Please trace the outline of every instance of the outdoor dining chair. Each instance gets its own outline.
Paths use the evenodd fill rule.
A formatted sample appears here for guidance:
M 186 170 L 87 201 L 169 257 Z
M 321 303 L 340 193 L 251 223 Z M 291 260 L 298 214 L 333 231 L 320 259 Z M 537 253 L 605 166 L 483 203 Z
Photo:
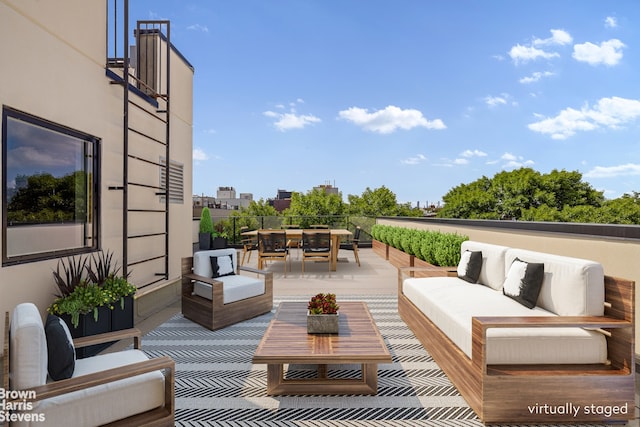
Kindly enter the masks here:
M 289 253 L 288 241 L 285 232 L 268 231 L 270 232 L 258 232 L 258 269 L 263 269 L 265 261 L 270 260 L 284 260 L 284 276 L 286 277 L 287 268 L 286 263 Z
M 331 255 L 331 233 L 328 231 L 304 231 L 302 234 L 302 273 L 304 276 L 305 262 L 306 259 L 321 259 L 326 260 L 329 265 L 329 271 L 331 267 L 330 259 Z
M 354 232 L 353 238 L 347 242 L 341 243 L 339 249 L 353 251 L 355 259 L 359 267 L 361 266 L 359 258 L 358 249 L 361 229 L 358 225 Z

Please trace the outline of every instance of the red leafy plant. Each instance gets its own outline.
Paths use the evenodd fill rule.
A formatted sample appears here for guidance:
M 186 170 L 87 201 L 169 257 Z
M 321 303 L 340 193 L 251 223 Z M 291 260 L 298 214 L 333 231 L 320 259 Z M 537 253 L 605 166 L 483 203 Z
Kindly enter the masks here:
M 331 293 L 319 293 L 311 298 L 308 305 L 309 314 L 337 314 L 339 306 L 336 302 L 336 295 Z

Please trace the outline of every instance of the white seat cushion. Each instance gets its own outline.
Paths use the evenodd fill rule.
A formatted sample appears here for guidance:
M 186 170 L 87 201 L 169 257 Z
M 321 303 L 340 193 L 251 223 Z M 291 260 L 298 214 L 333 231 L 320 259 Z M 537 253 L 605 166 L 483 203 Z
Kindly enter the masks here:
M 471 318 L 481 316 L 554 316 L 556 315 L 539 307 L 529 309 L 489 287 L 476 284 L 471 284 L 455 277 L 405 279 L 403 283 L 403 293 L 447 336 L 471 359 L 472 341 Z M 487 333 L 487 364 L 532 364 L 605 363 L 607 358 L 606 338 L 600 333 L 579 328 L 542 328 L 490 328 Z
M 260 295 L 265 294 L 265 284 L 263 280 L 239 275 L 231 275 L 214 279 L 223 282 L 223 303 L 225 304 Z M 194 294 L 212 300 L 212 288 L 210 284 L 197 281 L 194 284 Z
M 75 426 L 93 426 L 108 423 L 162 406 L 164 402 L 164 375 L 159 371 L 153 372 L 98 386 L 70 393 L 41 401 L 34 408 L 32 412 L 44 415 L 46 421 L 34 423 L 33 426 L 60 426 L 73 424 Z M 75 370 L 72 378 L 117 367 L 148 360 L 147 356 L 140 350 L 128 350 L 119 352 L 104 354 L 77 360 Z M 13 425 L 26 426 L 31 424 L 14 423 Z
M 46 337 L 42 319 L 38 309 L 33 303 L 21 303 L 14 308 L 10 325 L 10 358 L 11 388 L 14 390 L 27 389 L 45 384 L 47 379 L 47 369 L 48 361 Z

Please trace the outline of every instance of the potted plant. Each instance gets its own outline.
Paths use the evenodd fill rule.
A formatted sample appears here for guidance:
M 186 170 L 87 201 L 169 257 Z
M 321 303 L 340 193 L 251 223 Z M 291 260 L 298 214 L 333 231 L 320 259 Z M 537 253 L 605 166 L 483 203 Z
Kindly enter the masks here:
M 338 315 L 339 306 L 336 301 L 336 295 L 331 293 L 319 293 L 311 298 L 308 303 L 307 328 L 308 333 L 312 334 L 321 333 L 338 333 L 339 330 Z
M 215 228 L 212 233 L 211 245 L 211 249 L 221 249 L 227 247 L 227 235 L 224 229 L 224 224 L 220 220 L 215 226 Z
M 199 250 L 207 250 L 211 248 L 212 235 L 214 231 L 211 215 L 208 207 L 203 207 L 200 220 L 199 227 Z
M 117 274 L 120 269 L 112 262 L 113 254 L 101 252 L 90 257 L 69 258 L 65 261 L 60 260 L 53 274 L 58 291 L 56 298 L 48 308 L 47 312 L 61 317 L 67 324 L 73 338 L 75 338 L 129 328 L 133 327 L 133 296 L 137 288 L 128 282 L 127 278 Z M 90 356 L 99 352 L 111 343 L 77 349 L 77 354 L 79 358 Z

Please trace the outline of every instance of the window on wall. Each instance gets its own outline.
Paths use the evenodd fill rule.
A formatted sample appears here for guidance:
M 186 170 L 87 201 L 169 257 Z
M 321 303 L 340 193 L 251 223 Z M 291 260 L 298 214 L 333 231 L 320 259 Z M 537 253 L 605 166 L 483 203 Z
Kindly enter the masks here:
M 3 184 L 3 266 L 87 252 L 98 248 L 99 158 L 100 139 L 90 135 L 5 106 L 2 114 Z

